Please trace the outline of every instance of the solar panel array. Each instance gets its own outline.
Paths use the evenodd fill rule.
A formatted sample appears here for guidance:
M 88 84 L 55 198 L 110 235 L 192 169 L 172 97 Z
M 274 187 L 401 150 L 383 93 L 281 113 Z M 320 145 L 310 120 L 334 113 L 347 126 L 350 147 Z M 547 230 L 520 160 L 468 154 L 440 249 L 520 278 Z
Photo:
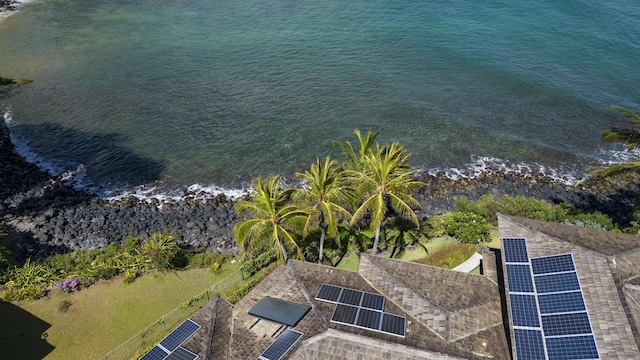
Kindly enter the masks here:
M 180 346 L 197 331 L 200 329 L 200 325 L 190 319 L 188 319 L 184 322 L 173 331 L 158 344 L 145 354 L 140 360 L 194 360 L 198 358 L 198 355 L 187 350 Z
M 376 331 L 402 337 L 406 337 L 406 317 L 395 315 L 383 311 L 385 299 L 382 295 L 326 284 L 323 283 L 315 299 L 337 304 L 331 318 L 331 321 L 337 323 Z
M 280 360 L 300 339 L 303 335 L 303 333 L 292 329 L 287 329 L 259 356 L 258 360 Z
M 540 359 L 599 359 L 599 356 L 572 254 L 566 254 L 534 258 L 529 259 L 525 238 L 506 238 L 502 240 L 511 318 L 514 334 L 516 356 L 517 360 Z

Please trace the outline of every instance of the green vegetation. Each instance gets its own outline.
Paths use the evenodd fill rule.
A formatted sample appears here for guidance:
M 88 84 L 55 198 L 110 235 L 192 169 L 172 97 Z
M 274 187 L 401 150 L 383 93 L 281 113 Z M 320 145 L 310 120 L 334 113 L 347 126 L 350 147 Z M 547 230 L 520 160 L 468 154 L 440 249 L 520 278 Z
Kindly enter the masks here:
M 235 237 L 246 258 L 269 248 L 275 249 L 280 262 L 286 261 L 289 250 L 294 250 L 296 258 L 303 259 L 305 255 L 317 256 L 317 260 L 321 263 L 326 251 L 332 263 L 339 262 L 351 247 L 358 247 L 361 252 L 370 249 L 374 255 L 379 249 L 393 247 L 393 252 L 400 251 L 407 245 L 419 243 L 425 238 L 418 230 L 420 223 L 413 209 L 421 207 L 411 193 L 425 184 L 414 179 L 416 173 L 408 164 L 409 154 L 397 143 L 381 145 L 375 142 L 377 134 L 370 131 L 364 137 L 359 130 L 354 130 L 359 142 L 358 151 L 348 142 L 333 144 L 342 150 L 349 161 L 341 165 L 327 157 L 323 163 L 318 158 L 309 171 L 297 174 L 298 178 L 305 181 L 301 188 L 282 189 L 279 176 L 255 180 L 253 193 L 250 200 L 240 200 L 235 207 L 239 215 L 247 214 L 248 218 L 241 221 L 234 228 Z M 383 224 L 392 210 L 396 215 L 391 222 L 399 225 L 383 229 Z M 409 229 L 399 218 L 407 219 L 414 224 L 415 229 Z M 368 221 L 372 234 L 364 228 L 363 220 Z M 387 242 L 380 244 L 381 237 Z
M 43 263 L 29 258 L 23 265 L 10 267 L 6 272 L 6 282 L 2 285 L 0 297 L 6 301 L 14 301 L 24 299 L 38 299 L 45 295 L 54 287 L 61 291 L 71 293 L 101 280 L 111 279 L 122 274 L 124 283 L 131 283 L 142 274 L 151 270 L 186 269 L 208 268 L 215 272 L 228 260 L 228 256 L 197 251 L 186 252 L 178 246 L 173 236 L 168 233 L 158 233 L 145 240 L 135 237 L 127 238 L 121 246 L 114 242 L 104 248 L 87 251 L 78 251 L 68 254 L 57 254 Z
M 253 217 L 240 221 L 234 228 L 234 235 L 245 256 L 251 252 L 260 252 L 268 245 L 275 250 L 279 261 L 283 263 L 287 261 L 287 247 L 295 249 L 299 258 L 303 259 L 302 251 L 295 240 L 293 231 L 297 225 L 305 223 L 307 219 L 312 213 L 311 207 L 298 205 L 290 202 L 292 193 L 291 189 L 283 189 L 278 175 L 265 179 L 257 178 L 254 184 L 255 191 L 252 195 L 250 201 L 241 200 L 236 204 L 237 214 L 250 213 Z
M 455 212 L 448 212 L 442 215 L 435 216 L 428 221 L 428 226 L 426 232 L 429 237 L 436 237 L 446 235 L 454 238 L 464 243 L 478 244 L 491 241 L 491 225 L 481 216 L 472 212 L 457 211 Z
M 480 249 L 479 245 L 464 243 L 456 243 L 444 246 L 437 250 L 431 253 L 425 258 L 413 261 L 422 264 L 451 269 L 459 265 L 464 262 Z
M 304 187 L 296 189 L 294 195 L 306 203 L 310 204 L 313 211 L 312 216 L 309 216 L 305 226 L 304 236 L 308 233 L 311 224 L 317 223 L 320 228 L 321 233 L 319 242 L 318 259 L 318 263 L 322 263 L 325 238 L 327 234 L 335 240 L 338 245 L 340 245 L 340 234 L 338 228 L 339 222 L 352 219 L 349 211 L 342 206 L 348 202 L 350 195 L 349 189 L 345 186 L 341 176 L 341 169 L 338 165 L 338 162 L 327 157 L 323 164 L 316 158 L 316 163 L 312 165 L 310 170 L 303 173 L 297 173 L 296 177 L 305 181 L 306 183 Z
M 19 302 L 18 306 L 51 325 L 47 332 L 47 341 L 56 348 L 46 359 L 77 359 L 98 358 L 112 350 L 174 309 L 181 307 L 175 318 L 174 324 L 182 321 L 207 301 L 206 297 L 200 301 L 193 300 L 195 296 L 231 274 L 237 273 L 241 264 L 225 264 L 216 274 L 204 269 L 184 271 L 152 272 L 140 277 L 133 284 L 126 284 L 120 281 L 101 281 L 88 288 L 69 294 L 56 291 L 37 301 Z M 173 324 L 169 323 L 169 319 L 165 317 L 163 325 L 156 326 L 158 332 L 148 333 L 145 337 L 148 342 L 158 341 Z M 0 337 L 12 338 L 11 328 L 3 326 L 0 330 Z M 135 352 L 142 344 L 135 344 L 130 351 Z M 15 336 L 17 342 L 23 341 L 20 337 Z M 233 283 L 239 280 L 238 276 L 233 279 Z M 21 346 L 18 342 L 16 348 Z
M 389 211 L 389 205 L 394 212 L 410 219 L 419 227 L 419 221 L 413 209 L 421 207 L 418 201 L 412 196 L 413 192 L 426 184 L 414 179 L 417 171 L 411 169 L 408 162 L 410 156 L 398 142 L 387 145 L 373 144 L 377 134 L 370 132 L 363 138 L 357 129 L 355 133 L 360 143 L 358 156 L 354 153 L 353 148 L 348 142 L 342 146 L 351 162 L 345 169 L 345 182 L 354 189 L 357 199 L 362 200 L 354 212 L 349 226 L 354 226 L 367 215 L 369 219 L 369 226 L 376 231 L 371 254 L 376 254 L 378 249 L 381 227 Z
M 475 202 L 463 197 L 456 199 L 454 206 L 455 210 L 459 212 L 470 213 L 476 214 L 482 217 L 490 224 L 495 227 L 497 226 L 497 218 L 496 213 L 546 221 L 575 225 L 592 228 L 603 229 L 611 231 L 620 231 L 609 217 L 599 212 L 586 213 L 565 204 L 554 205 L 542 200 L 534 198 L 521 196 L 509 196 L 507 195 L 497 199 L 490 195 L 485 195 Z

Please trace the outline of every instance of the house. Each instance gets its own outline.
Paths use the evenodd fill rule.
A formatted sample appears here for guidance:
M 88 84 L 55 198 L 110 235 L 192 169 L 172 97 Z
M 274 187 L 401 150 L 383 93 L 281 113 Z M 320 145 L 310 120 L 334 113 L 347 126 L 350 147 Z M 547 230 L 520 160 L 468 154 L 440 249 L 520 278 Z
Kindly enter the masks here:
M 483 250 L 483 276 L 363 254 L 357 272 L 293 260 L 275 270 L 234 307 L 218 296 L 192 317 L 203 327 L 183 346 L 204 359 L 267 359 L 276 358 L 300 360 L 321 359 L 499 359 L 556 358 L 580 358 L 580 348 L 564 348 L 556 343 L 568 340 L 593 339 L 599 359 L 640 359 L 637 321 L 640 316 L 640 245 L 636 236 L 499 215 L 499 229 L 502 240 L 524 239 L 526 244 L 526 262 L 518 263 L 508 259 L 499 251 Z M 508 274 L 513 264 L 532 267 L 557 259 L 571 260 L 573 267 L 560 275 L 577 276 L 581 287 L 577 290 L 523 294 L 516 291 Z M 582 310 L 556 314 L 539 313 L 546 298 L 582 297 L 585 306 Z M 551 334 L 550 321 L 577 317 L 590 319 L 588 334 Z M 519 323 L 518 303 L 515 297 L 532 298 L 538 324 L 529 328 Z M 275 306 L 294 306 L 298 315 L 288 325 L 267 307 L 262 307 L 264 300 Z M 535 347 L 533 353 L 523 352 L 522 341 L 515 333 L 540 333 L 541 342 L 527 344 Z M 399 327 L 392 331 L 383 324 L 388 317 Z M 574 325 L 559 322 L 554 329 L 562 332 Z M 534 273 L 530 281 L 537 283 L 544 275 Z M 356 302 L 344 294 L 358 294 Z

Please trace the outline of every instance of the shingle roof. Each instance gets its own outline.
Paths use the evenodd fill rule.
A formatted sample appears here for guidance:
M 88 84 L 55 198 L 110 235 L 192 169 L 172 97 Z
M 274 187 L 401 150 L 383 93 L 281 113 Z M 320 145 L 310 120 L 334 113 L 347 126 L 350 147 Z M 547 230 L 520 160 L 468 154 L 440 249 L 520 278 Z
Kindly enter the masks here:
M 224 311 L 225 307 L 216 306 L 212 325 L 205 327 L 214 340 L 206 357 L 200 350 L 202 358 L 229 359 L 256 359 L 277 337 L 284 329 L 282 325 L 250 316 L 248 312 L 262 297 L 269 296 L 310 306 L 312 310 L 295 326 L 295 330 L 303 332 L 304 336 L 285 357 L 285 359 L 350 359 L 354 358 L 373 359 L 484 359 L 487 355 L 497 359 L 508 359 L 510 355 L 501 312 L 498 285 L 482 276 L 456 272 L 419 264 L 402 262 L 374 256 L 362 255 L 359 273 L 326 266 L 292 260 L 276 269 L 230 311 Z M 315 300 L 315 296 L 324 283 L 384 295 L 387 300 L 384 306 L 384 312 L 407 317 L 407 337 L 402 337 L 330 322 L 336 304 Z
M 601 254 L 609 256 L 624 253 L 636 249 L 640 246 L 640 238 L 632 235 L 602 230 L 593 229 L 577 226 L 573 226 L 543 221 L 514 217 L 500 216 L 504 219 L 508 218 L 510 222 L 522 225 L 528 228 L 562 240 L 594 251 Z
M 625 283 L 639 274 L 640 244 L 638 237 L 632 235 L 613 233 L 605 231 L 499 215 L 499 227 L 501 238 L 522 237 L 526 239 L 528 252 L 530 258 L 568 253 L 572 253 L 600 355 L 602 359 L 617 358 L 640 359 L 640 353 L 638 349 L 639 339 L 636 323 L 640 316 L 640 307 L 636 302 L 636 291 Z

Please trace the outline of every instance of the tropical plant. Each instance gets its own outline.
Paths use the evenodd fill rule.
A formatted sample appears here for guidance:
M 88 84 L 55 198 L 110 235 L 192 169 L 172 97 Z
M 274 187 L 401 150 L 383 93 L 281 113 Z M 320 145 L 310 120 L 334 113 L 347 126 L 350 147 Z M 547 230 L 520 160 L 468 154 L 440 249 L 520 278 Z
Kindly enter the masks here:
M 489 242 L 491 239 L 491 226 L 482 216 L 469 212 L 449 212 L 434 217 L 429 220 L 430 231 L 428 231 L 429 235 L 437 235 L 435 236 L 447 235 L 457 239 L 464 243 L 477 244 L 483 242 Z
M 635 150 L 640 148 L 640 115 L 620 106 L 611 106 L 610 109 L 615 110 L 627 118 L 630 122 L 631 128 L 612 128 L 605 131 L 602 136 L 602 141 L 610 143 L 623 143 L 628 150 Z M 612 165 L 608 167 L 600 168 L 593 170 L 592 172 L 605 177 L 628 172 L 633 172 L 640 173 L 640 160 L 633 160 L 626 163 Z
M 175 240 L 174 236 L 167 232 L 155 233 L 147 240 L 142 243 L 142 254 L 146 256 L 150 261 L 154 268 L 161 270 L 167 269 L 171 266 L 171 262 L 179 252 L 180 248 Z
M 18 300 L 27 298 L 35 300 L 45 295 L 47 287 L 49 286 L 53 278 L 53 273 L 46 265 L 28 258 L 22 266 L 13 268 L 10 272 L 9 276 L 10 280 L 5 284 L 8 289 L 2 296 L 5 300 Z
M 264 180 L 260 177 L 254 181 L 254 192 L 249 200 L 241 200 L 236 203 L 236 212 L 241 216 L 247 213 L 250 217 L 237 223 L 234 227 L 234 236 L 245 258 L 250 251 L 264 248 L 267 243 L 275 249 L 279 261 L 283 263 L 287 261 L 287 248 L 294 248 L 300 259 L 304 258 L 295 238 L 293 230 L 298 223 L 304 224 L 309 216 L 313 213 L 312 208 L 296 205 L 291 202 L 292 189 L 282 189 L 279 176 L 273 176 Z
M 352 226 L 369 214 L 370 219 L 370 227 L 375 230 L 375 238 L 372 253 L 376 254 L 378 246 L 381 226 L 390 208 L 398 215 L 406 216 L 419 226 L 419 221 L 412 207 L 420 208 L 420 204 L 412 195 L 415 190 L 425 185 L 424 183 L 415 179 L 417 171 L 411 170 L 408 164 L 409 155 L 402 146 L 396 143 L 386 146 L 381 146 L 377 143 L 375 148 L 368 153 L 364 155 L 363 166 L 361 170 L 346 170 L 345 173 L 350 184 L 363 199 L 362 203 L 353 215 L 350 224 Z
M 321 230 L 318 255 L 319 256 L 318 263 L 322 263 L 325 237 L 327 234 L 334 239 L 339 246 L 340 242 L 340 235 L 338 229 L 338 225 L 340 221 L 349 221 L 351 217 L 350 212 L 343 207 L 349 200 L 352 197 L 349 190 L 342 181 L 341 172 L 338 162 L 327 157 L 323 164 L 318 158 L 309 171 L 295 174 L 297 178 L 305 181 L 303 187 L 294 190 L 294 197 L 300 199 L 311 207 L 313 215 L 308 217 L 303 234 L 306 236 L 312 224 L 318 224 Z
M 358 139 L 358 146 L 357 151 L 349 141 L 339 142 L 334 142 L 333 146 L 341 150 L 342 153 L 347 157 L 348 161 L 344 166 L 352 170 L 358 170 L 364 168 L 365 156 L 370 154 L 374 148 L 378 134 L 377 132 L 368 131 L 364 137 L 359 130 L 355 128 L 354 133 Z

